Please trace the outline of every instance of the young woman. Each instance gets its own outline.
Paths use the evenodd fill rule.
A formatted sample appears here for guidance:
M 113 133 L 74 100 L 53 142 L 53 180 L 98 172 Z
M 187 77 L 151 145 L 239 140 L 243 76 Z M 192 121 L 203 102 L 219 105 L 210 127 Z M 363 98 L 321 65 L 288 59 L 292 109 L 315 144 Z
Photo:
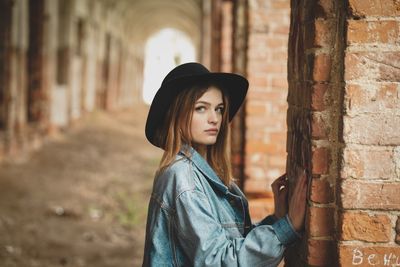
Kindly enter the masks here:
M 231 173 L 228 145 L 229 124 L 245 98 L 249 82 L 244 77 L 230 73 L 212 73 L 199 63 L 186 63 L 175 68 L 166 76 L 151 105 L 146 124 L 146 137 L 154 145 L 165 150 L 155 178 L 152 195 L 149 205 L 143 266 L 252 266 L 277 266 L 281 260 L 285 247 L 297 240 L 304 224 L 306 193 L 306 174 L 301 175 L 293 191 L 290 203 L 287 203 L 287 180 L 284 174 L 272 184 L 275 201 L 275 213 L 256 224 L 252 224 L 249 214 L 247 201 L 244 195 L 234 182 Z

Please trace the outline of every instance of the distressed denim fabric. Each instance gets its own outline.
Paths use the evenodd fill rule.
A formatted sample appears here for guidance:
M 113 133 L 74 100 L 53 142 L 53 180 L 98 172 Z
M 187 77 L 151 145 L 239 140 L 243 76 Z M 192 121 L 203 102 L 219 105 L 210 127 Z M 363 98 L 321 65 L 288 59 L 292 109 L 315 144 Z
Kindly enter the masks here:
M 143 266 L 211 266 L 215 267 L 222 266 L 248 266 L 254 267 L 277 266 L 281 260 L 286 246 L 295 241 L 298 237 L 287 216 L 278 220 L 271 216 L 267 217 L 258 224 L 252 225 L 248 210 L 248 204 L 246 198 L 237 186 L 233 184 L 230 188 L 226 187 L 208 164 L 195 150 L 191 148 L 191 157 L 186 157 L 182 152 L 177 155 L 176 161 L 160 175 L 155 178 L 152 195 L 149 205 Z

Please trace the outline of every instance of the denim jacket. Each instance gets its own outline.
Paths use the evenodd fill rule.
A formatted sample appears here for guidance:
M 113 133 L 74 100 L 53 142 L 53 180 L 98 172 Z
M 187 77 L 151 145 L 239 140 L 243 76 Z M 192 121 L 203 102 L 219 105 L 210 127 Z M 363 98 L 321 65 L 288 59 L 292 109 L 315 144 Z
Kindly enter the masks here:
M 254 267 L 263 266 L 277 266 L 281 260 L 286 246 L 297 239 L 298 235 L 294 230 L 287 216 L 276 221 L 273 216 L 269 216 L 256 225 L 252 225 L 249 214 L 247 200 L 239 188 L 234 184 L 229 188 L 225 186 L 210 166 L 195 150 L 191 148 L 191 158 L 180 152 L 177 156 L 176 161 L 162 173 L 155 178 L 152 194 L 149 205 L 143 266 L 216 266 L 249 266 Z

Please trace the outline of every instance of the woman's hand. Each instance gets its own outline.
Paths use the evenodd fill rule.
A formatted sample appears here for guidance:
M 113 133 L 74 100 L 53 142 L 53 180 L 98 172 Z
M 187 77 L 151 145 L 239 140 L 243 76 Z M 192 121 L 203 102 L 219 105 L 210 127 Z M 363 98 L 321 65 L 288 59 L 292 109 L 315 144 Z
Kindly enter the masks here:
M 291 222 L 295 230 L 299 233 L 304 227 L 304 225 L 306 206 L 307 180 L 307 176 L 305 170 L 298 179 L 289 203 L 289 210 L 288 215 Z
M 288 210 L 288 203 L 287 199 L 288 191 L 288 183 L 287 179 L 286 174 L 283 174 L 283 175 L 276 179 L 271 185 L 272 190 L 274 197 L 274 216 L 279 219 L 283 217 L 287 214 Z

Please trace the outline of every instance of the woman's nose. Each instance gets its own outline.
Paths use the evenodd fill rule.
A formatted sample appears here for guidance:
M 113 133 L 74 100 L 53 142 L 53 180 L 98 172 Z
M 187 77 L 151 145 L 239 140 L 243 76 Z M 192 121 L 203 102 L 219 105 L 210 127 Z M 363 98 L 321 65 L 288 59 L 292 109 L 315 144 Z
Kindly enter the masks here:
M 219 118 L 217 112 L 213 110 L 211 110 L 209 114 L 208 119 L 209 123 L 217 123 Z

